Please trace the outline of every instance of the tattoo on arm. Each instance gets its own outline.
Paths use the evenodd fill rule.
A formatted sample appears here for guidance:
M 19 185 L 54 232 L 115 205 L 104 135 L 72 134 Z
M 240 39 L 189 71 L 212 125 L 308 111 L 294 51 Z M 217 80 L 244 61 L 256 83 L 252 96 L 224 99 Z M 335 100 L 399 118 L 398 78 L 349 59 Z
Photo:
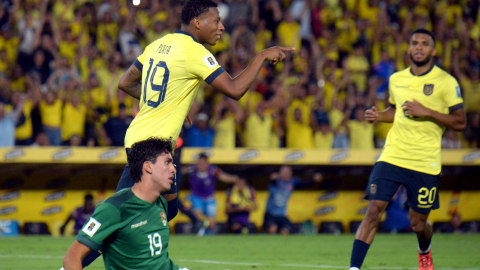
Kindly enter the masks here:
M 128 70 L 123 76 L 119 84 L 119 88 L 124 91 L 124 92 L 137 99 L 140 99 L 141 95 L 141 89 L 142 81 L 141 83 L 142 75 L 141 71 L 132 65 Z

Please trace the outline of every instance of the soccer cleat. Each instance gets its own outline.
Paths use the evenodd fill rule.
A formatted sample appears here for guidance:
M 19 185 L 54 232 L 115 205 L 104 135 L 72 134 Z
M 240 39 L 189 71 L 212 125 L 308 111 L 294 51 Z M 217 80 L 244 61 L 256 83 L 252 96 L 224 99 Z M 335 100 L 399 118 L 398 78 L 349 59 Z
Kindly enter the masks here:
M 420 254 L 419 252 L 419 270 L 432 270 L 434 269 L 432 256 L 431 255 L 431 251 L 429 251 L 429 252 L 425 254 Z

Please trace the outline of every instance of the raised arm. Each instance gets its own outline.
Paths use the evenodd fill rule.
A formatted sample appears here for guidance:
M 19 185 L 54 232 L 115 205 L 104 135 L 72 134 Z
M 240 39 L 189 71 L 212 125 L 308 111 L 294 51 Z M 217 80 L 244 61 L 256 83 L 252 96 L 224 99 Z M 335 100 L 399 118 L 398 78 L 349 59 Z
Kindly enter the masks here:
M 139 70 L 133 63 L 129 68 L 123 75 L 120 80 L 117 87 L 129 95 L 139 100 L 141 96 L 142 74 L 141 70 Z
M 229 74 L 225 72 L 218 76 L 211 84 L 214 87 L 226 95 L 236 100 L 238 100 L 244 95 L 251 85 L 259 72 L 265 60 L 266 61 L 270 61 L 273 65 L 285 58 L 285 52 L 292 51 L 296 48 L 292 48 L 280 47 L 276 46 L 264 50 L 257 54 L 252 61 L 249 66 L 242 71 L 239 75 L 232 79 Z
M 235 183 L 238 178 L 238 176 L 236 175 L 231 175 L 226 173 L 222 171 L 218 174 L 217 178 L 223 182 L 228 183 Z
M 76 240 L 74 242 L 67 252 L 63 260 L 64 269 L 67 270 L 81 270 L 83 269 L 82 265 L 82 261 L 85 256 L 91 252 L 91 249 Z

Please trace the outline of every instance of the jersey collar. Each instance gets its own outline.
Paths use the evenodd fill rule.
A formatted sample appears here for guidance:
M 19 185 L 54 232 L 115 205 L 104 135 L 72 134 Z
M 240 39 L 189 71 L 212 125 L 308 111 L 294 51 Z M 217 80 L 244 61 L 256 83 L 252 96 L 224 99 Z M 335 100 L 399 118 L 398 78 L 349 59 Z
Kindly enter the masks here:
M 191 37 L 194 41 L 198 43 L 198 42 L 195 38 L 194 36 L 189 33 L 188 32 L 176 29 L 175 32 L 175 34 L 183 34 Z
M 436 65 L 434 64 L 432 64 L 432 65 L 429 70 L 428 70 L 424 73 L 417 76 L 417 75 L 413 74 L 412 70 L 411 72 L 411 66 L 409 69 L 410 73 L 414 76 L 416 76 L 418 77 L 426 75 L 431 72 Z

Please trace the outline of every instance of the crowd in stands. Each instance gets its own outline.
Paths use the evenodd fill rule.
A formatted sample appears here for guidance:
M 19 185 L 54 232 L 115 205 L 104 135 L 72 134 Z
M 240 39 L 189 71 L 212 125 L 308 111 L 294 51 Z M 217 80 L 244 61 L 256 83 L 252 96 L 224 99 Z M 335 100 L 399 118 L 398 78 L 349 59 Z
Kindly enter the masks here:
M 265 66 L 245 96 L 238 102 L 225 97 L 205 83 L 201 87 L 190 113 L 194 122 L 193 126 L 185 125 L 186 146 L 276 148 L 280 147 L 372 149 L 382 147 L 391 124 L 383 123 L 369 126 L 364 119 L 364 110 L 374 105 L 381 110 L 388 106 L 388 80 L 390 75 L 409 66 L 408 44 L 410 32 L 418 28 L 432 30 L 436 37 L 436 64 L 456 77 L 461 86 L 468 118 L 468 128 L 462 133 L 447 131 L 441 144 L 446 148 L 477 147 L 479 141 L 480 111 L 480 27 L 480 0 L 218 0 L 222 20 L 226 30 L 215 46 L 209 47 L 222 67 L 234 76 L 243 70 L 258 51 L 274 45 L 297 47 L 296 51 L 281 64 Z M 0 123 L 1 127 L 0 146 L 27 145 L 122 146 L 125 131 L 138 110 L 138 102 L 117 88 L 120 77 L 149 43 L 180 28 L 181 0 L 142 0 L 137 7 L 127 0 L 5 0 L 0 3 Z

